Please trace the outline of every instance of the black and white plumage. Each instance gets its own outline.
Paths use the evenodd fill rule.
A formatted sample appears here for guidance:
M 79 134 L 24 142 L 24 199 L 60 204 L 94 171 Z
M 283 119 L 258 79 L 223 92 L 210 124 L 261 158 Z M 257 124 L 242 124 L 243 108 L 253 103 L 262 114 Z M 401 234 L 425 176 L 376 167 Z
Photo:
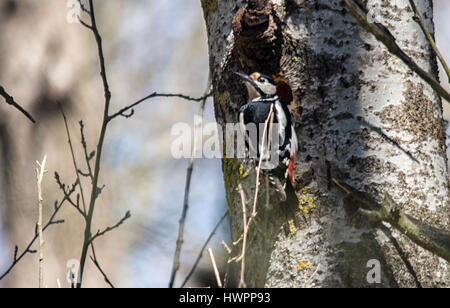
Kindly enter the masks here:
M 242 132 L 247 135 L 248 127 L 250 123 L 256 124 L 257 127 L 268 119 L 272 109 L 273 115 L 273 123 L 277 123 L 278 148 L 275 154 L 278 155 L 279 165 L 264 169 L 269 169 L 266 174 L 269 180 L 281 194 L 282 201 L 286 200 L 286 186 L 288 182 L 293 187 L 295 187 L 294 172 L 294 160 L 298 145 L 296 134 L 292 124 L 291 115 L 286 105 L 278 96 L 275 81 L 270 77 L 256 72 L 250 75 L 235 73 L 243 79 L 248 91 L 249 100 L 246 104 L 242 106 L 239 112 L 239 120 Z M 247 140 L 246 144 L 247 148 L 257 154 L 258 161 L 261 154 L 259 150 L 261 145 L 252 144 L 251 140 Z M 261 138 L 257 138 L 259 143 Z

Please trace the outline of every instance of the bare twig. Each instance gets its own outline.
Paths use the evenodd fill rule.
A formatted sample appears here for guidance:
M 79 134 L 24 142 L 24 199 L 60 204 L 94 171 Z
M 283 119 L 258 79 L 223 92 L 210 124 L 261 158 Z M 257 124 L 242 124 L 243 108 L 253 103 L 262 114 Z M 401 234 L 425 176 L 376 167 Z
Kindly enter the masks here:
M 34 123 L 36 123 L 36 122 L 32 116 L 22 107 L 17 103 L 15 101 L 13 97 L 7 93 L 5 89 L 1 86 L 0 87 L 0 96 L 2 96 L 7 104 L 11 105 L 17 109 L 22 113 L 31 121 Z
M 212 91 L 209 91 L 209 87 L 208 86 L 208 91 L 202 96 L 198 98 L 193 98 L 189 96 L 181 94 L 165 94 L 154 92 L 151 94 L 141 99 L 130 105 L 123 108 L 109 117 L 109 121 L 119 116 L 122 116 L 128 118 L 134 115 L 134 110 L 133 108 L 142 103 L 152 98 L 159 97 L 167 97 L 165 98 L 171 97 L 180 98 L 189 101 L 198 102 L 202 102 L 204 101 L 212 95 Z M 126 113 L 126 112 L 131 112 L 127 114 Z
M 92 171 L 91 165 L 90 163 L 91 159 L 95 156 L 95 151 L 94 151 L 89 154 L 88 153 L 87 144 L 84 132 L 84 125 L 83 121 L 81 121 L 79 122 L 80 128 L 81 142 L 83 149 L 85 157 L 85 159 L 88 169 L 88 173 L 86 174 L 84 174 L 80 172 L 81 174 L 90 178 L 92 183 L 94 177 Z
M 88 14 L 89 16 L 90 12 L 91 11 L 89 11 L 81 0 L 78 0 L 79 5 L 82 11 Z
M 39 236 L 37 232 L 35 232 L 35 235 L 20 255 L 18 253 L 18 248 L 19 247 L 15 246 L 13 261 L 6 271 L 0 276 L 0 280 L 7 276 L 12 270 L 23 258 L 23 257 L 29 253 L 36 253 L 36 251 L 31 249 L 31 248 Z M 71 189 L 63 199 L 60 203 L 56 202 L 54 210 L 46 225 L 41 229 L 43 233 L 49 227 L 53 225 L 64 223 L 64 220 L 55 220 L 56 216 L 64 204 L 70 197 L 75 191 L 76 185 L 74 184 Z
M 430 43 L 432 47 L 433 50 L 440 61 L 447 75 L 449 83 L 450 83 L 450 69 L 447 64 L 444 58 L 437 47 L 437 46 L 433 37 L 426 26 L 421 14 L 420 13 L 414 1 L 415 0 L 409 0 L 411 6 L 415 15 L 414 14 L 414 19 L 420 26 L 426 37 Z
M 80 207 L 79 200 L 81 195 L 77 194 L 77 200 L 75 203 L 72 199 L 68 194 L 68 192 L 66 189 L 66 185 L 61 182 L 59 174 L 56 171 L 55 174 L 55 178 L 58 185 L 61 191 L 63 192 L 64 196 L 71 205 L 86 219 L 86 215 Z M 74 189 L 79 183 L 78 178 L 73 185 Z
M 364 29 L 374 35 L 377 40 L 384 44 L 389 51 L 403 61 L 410 69 L 416 73 L 426 82 L 443 98 L 450 103 L 450 95 L 431 74 L 420 68 L 414 60 L 410 57 L 398 46 L 394 37 L 385 26 L 378 23 L 370 23 L 367 19 L 366 13 L 352 0 L 343 0 L 349 9 L 350 12 Z
M 91 259 L 94 264 L 102 275 L 105 281 L 111 288 L 115 288 L 113 284 L 109 278 L 100 265 L 96 256 L 94 245 L 92 242 L 91 245 L 92 256 L 90 256 Z
M 203 255 L 204 251 L 212 238 L 221 224 L 228 215 L 229 214 L 228 209 L 219 220 L 210 234 L 201 249 L 195 261 L 193 266 L 183 282 L 180 287 L 183 288 L 189 280 L 195 271 Z
M 312 280 L 317 273 L 319 269 L 320 265 L 319 263 L 316 268 L 312 275 L 308 278 L 303 285 L 303 288 L 306 288 L 308 283 Z
M 251 221 L 250 218 L 247 222 L 247 203 L 244 191 L 241 184 L 237 185 L 241 196 L 242 209 L 243 219 L 243 241 L 241 254 L 239 258 L 235 260 L 237 262 L 241 261 L 241 269 L 240 276 L 239 287 L 242 288 L 246 286 L 245 281 L 245 266 L 246 246 L 247 240 L 248 226 Z
M 229 255 L 230 254 L 232 253 L 232 250 L 224 240 L 223 239 L 220 243 Z
M 176 248 L 174 256 L 172 269 L 169 284 L 169 288 L 172 288 L 175 282 L 177 272 L 179 268 L 180 264 L 180 260 L 181 250 L 183 242 L 184 230 L 184 226 L 187 214 L 189 198 L 190 187 L 193 169 L 195 158 L 195 154 L 197 151 L 197 134 L 195 133 L 194 141 L 194 145 L 192 149 L 191 157 L 187 169 L 186 178 L 183 207 L 179 225 L 178 238 L 177 236 Z M 202 101 L 199 112 L 199 122 L 197 123 L 194 131 L 197 132 L 202 124 L 201 122 L 203 118 L 204 110 L 207 99 L 210 92 L 211 83 L 208 77 L 207 88 L 205 93 L 202 97 Z M 126 110 L 124 111 L 118 114 L 123 114 Z
M 37 183 L 38 193 L 38 222 L 37 227 L 38 225 L 39 249 L 39 288 L 43 288 L 43 273 L 44 251 L 43 225 L 43 203 L 42 184 L 44 176 L 47 158 L 46 154 L 43 159 L 42 163 L 37 162 L 39 168 L 36 168 Z
M 82 18 L 78 16 L 78 19 L 79 23 L 89 30 L 93 31 L 91 30 L 94 30 L 91 28 L 93 27 L 89 25 L 81 19 Z
M 62 106 L 63 105 L 59 104 L 60 110 L 61 113 L 64 121 L 69 146 L 71 154 L 76 176 L 79 184 L 79 186 L 83 208 L 84 217 L 86 218 L 86 204 L 84 194 L 83 186 L 80 179 L 80 175 L 79 170 L 75 156 L 75 155 L 72 143 L 70 132 L 68 125 L 67 119 Z
M 95 239 L 104 235 L 109 232 L 110 232 L 118 228 L 119 227 L 127 220 L 131 217 L 131 215 L 130 211 L 127 211 L 124 217 L 118 222 L 115 225 L 108 227 L 102 231 L 98 230 L 96 234 L 90 238 L 90 243 L 94 242 Z
M 99 32 L 96 21 L 95 10 L 93 3 L 93 0 L 89 0 L 89 14 L 92 25 L 87 28 L 92 31 L 96 41 L 100 68 L 100 72 L 104 93 L 104 108 L 103 119 L 99 139 L 97 146 L 93 175 L 90 200 L 87 212 L 87 216 L 85 228 L 83 245 L 80 260 L 80 278 L 76 288 L 81 288 L 86 260 L 87 255 L 91 240 L 91 230 L 96 202 L 100 191 L 98 185 L 103 147 L 106 134 L 107 126 L 109 119 L 109 108 L 112 95 L 109 86 L 107 77 L 105 61 L 103 49 L 102 38 Z
M 265 121 L 264 129 L 262 137 L 262 139 L 260 147 L 260 157 L 259 162 L 257 167 L 256 184 L 254 200 L 253 204 L 252 217 L 256 216 L 257 212 L 256 213 L 256 208 L 258 197 L 259 188 L 260 184 L 259 181 L 261 170 L 262 163 L 264 156 L 265 147 L 264 147 L 266 136 L 268 133 L 268 128 L 270 124 L 270 128 L 272 127 L 273 119 L 273 105 L 272 103 L 269 113 L 268 117 Z M 270 142 L 271 141 L 268 141 L 268 147 Z
M 211 248 L 208 248 L 208 251 L 211 261 L 215 275 L 217 283 L 220 289 L 221 287 L 222 289 L 223 285 L 221 279 L 220 274 L 218 270 L 217 266 L 213 252 Z

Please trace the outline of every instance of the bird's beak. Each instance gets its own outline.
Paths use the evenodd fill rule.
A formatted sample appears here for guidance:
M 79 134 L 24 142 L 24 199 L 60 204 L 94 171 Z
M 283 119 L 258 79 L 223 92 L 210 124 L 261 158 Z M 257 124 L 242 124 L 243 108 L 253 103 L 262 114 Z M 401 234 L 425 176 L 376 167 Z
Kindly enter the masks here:
M 244 82 L 248 83 L 252 86 L 256 88 L 256 85 L 253 79 L 248 75 L 238 72 L 234 72 L 234 74 L 235 74 L 242 78 Z

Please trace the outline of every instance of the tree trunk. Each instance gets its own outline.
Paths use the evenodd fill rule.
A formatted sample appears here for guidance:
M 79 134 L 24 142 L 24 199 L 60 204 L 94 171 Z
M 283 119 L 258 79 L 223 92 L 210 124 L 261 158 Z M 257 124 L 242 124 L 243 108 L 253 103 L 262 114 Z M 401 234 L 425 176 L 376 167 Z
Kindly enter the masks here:
M 405 212 L 436 227 L 448 229 L 449 215 L 447 170 L 441 100 L 428 85 L 391 54 L 370 34 L 362 30 L 340 0 L 262 0 L 236 1 L 202 0 L 209 41 L 210 65 L 214 89 L 216 121 L 222 126 L 230 122 L 237 122 L 237 112 L 246 99 L 246 91 L 232 72 L 237 71 L 249 73 L 259 71 L 268 74 L 277 74 L 281 71 L 288 80 L 294 93 L 294 111 L 295 127 L 300 145 L 295 167 L 299 204 L 292 210 L 278 205 L 275 199 L 266 207 L 263 198 L 258 202 L 258 214 L 248 233 L 244 283 L 250 287 L 422 287 L 450 286 L 449 264 L 418 246 L 386 224 L 374 225 L 356 212 L 355 207 L 330 180 L 336 178 L 380 202 L 388 192 Z M 397 39 L 399 46 L 416 60 L 421 67 L 437 76 L 436 62 L 429 44 L 415 21 L 408 0 L 368 0 L 361 3 L 373 20 L 386 26 Z M 223 169 L 230 213 L 232 240 L 237 241 L 243 233 L 242 201 L 235 188 L 242 184 L 251 209 L 255 186 L 255 171 L 245 176 L 239 161 L 233 158 L 223 158 Z M 415 0 L 429 28 L 434 33 L 432 2 L 424 0 Z M 241 263 L 233 262 L 231 276 L 238 280 Z M 242 241 L 233 247 L 233 257 L 241 253 Z

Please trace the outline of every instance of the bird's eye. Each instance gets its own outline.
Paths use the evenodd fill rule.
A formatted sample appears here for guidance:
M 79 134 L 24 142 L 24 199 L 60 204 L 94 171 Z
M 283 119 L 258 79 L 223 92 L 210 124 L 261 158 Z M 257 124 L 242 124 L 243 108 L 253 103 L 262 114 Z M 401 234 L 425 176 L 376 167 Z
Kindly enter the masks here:
M 262 83 L 264 83 L 266 81 L 265 78 L 261 77 L 257 79 L 259 80 L 258 81 Z

